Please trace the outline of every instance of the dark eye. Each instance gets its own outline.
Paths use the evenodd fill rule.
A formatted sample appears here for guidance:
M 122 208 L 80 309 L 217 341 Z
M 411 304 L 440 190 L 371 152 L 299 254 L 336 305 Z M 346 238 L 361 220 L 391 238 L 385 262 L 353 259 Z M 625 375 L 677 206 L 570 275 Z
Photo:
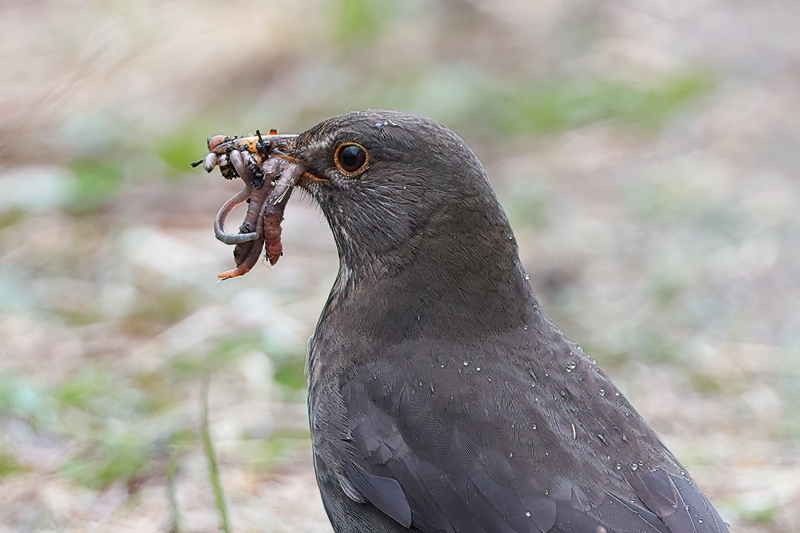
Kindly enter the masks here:
M 338 146 L 335 156 L 335 162 L 338 168 L 343 172 L 347 174 L 354 174 L 361 170 L 366 164 L 368 160 L 368 155 L 366 151 L 361 145 L 354 143 L 346 143 Z

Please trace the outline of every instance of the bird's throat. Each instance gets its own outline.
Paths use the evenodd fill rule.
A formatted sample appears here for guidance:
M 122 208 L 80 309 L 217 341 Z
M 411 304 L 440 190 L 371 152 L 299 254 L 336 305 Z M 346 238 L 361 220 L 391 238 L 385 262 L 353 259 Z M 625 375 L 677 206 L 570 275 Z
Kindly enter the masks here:
M 349 249 L 340 247 L 340 271 L 321 319 L 347 330 L 349 335 L 356 334 L 391 342 L 401 342 L 408 339 L 441 337 L 464 340 L 466 336 L 479 340 L 530 323 L 538 308 L 525 272 L 519 260 L 515 241 L 506 224 L 483 225 L 485 232 L 477 240 L 474 230 L 457 236 L 429 228 L 397 249 L 365 261 L 363 257 L 349 256 Z

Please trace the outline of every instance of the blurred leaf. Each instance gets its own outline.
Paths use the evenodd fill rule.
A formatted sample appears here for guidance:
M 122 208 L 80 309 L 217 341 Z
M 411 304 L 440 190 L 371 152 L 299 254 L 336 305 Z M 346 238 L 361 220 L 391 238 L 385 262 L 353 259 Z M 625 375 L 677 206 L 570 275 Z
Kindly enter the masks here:
M 106 428 L 132 425 L 174 404 L 177 400 L 175 385 L 168 380 L 169 376 L 159 376 L 155 373 L 146 373 L 130 375 L 113 366 L 109 366 L 107 361 L 94 361 L 85 365 L 49 390 L 49 394 L 58 405 L 58 412 L 63 431 L 74 437 L 92 440 L 98 438 Z
M 656 281 L 652 289 L 655 303 L 663 307 L 667 307 L 678 299 L 678 297 L 683 293 L 681 284 L 671 280 L 662 278 Z
M 20 206 L 15 206 L 8 209 L 0 210 L 0 229 L 12 226 L 25 218 L 26 214 L 26 210 Z
M 364 46 L 372 42 L 381 31 L 385 24 L 392 16 L 396 8 L 394 0 L 339 0 L 333 4 L 336 20 L 336 30 L 340 41 L 347 46 Z
M 715 395 L 741 393 L 742 389 L 741 385 L 733 382 L 729 376 L 719 376 L 697 371 L 690 367 L 685 371 L 691 382 L 693 389 L 698 392 L 705 394 L 711 394 Z
M 259 331 L 251 331 L 240 334 L 218 339 L 211 350 L 212 357 L 220 359 L 228 358 L 237 355 L 250 351 L 260 349 L 263 341 Z
M 135 432 L 129 433 L 113 433 L 104 435 L 99 444 L 87 451 L 73 458 L 62 467 L 63 474 L 90 488 L 97 489 L 103 489 L 118 481 L 129 482 L 138 476 L 148 462 L 148 443 L 144 441 L 143 436 Z
M 700 194 L 692 176 L 685 171 L 667 171 L 662 175 L 650 180 L 641 180 L 637 182 L 630 188 L 628 202 L 637 215 L 645 219 L 676 224 L 682 226 L 692 223 L 705 210 L 710 209 L 706 195 Z
M 124 320 L 125 332 L 139 334 L 147 334 L 164 326 L 172 325 L 188 315 L 197 308 L 197 295 L 187 288 L 168 290 L 160 290 L 156 287 L 149 287 L 141 291 L 141 297 L 132 313 Z
M 743 520 L 752 524 L 766 525 L 775 521 L 781 513 L 783 507 L 779 504 L 770 502 L 763 502 L 763 505 L 757 505 L 753 504 L 745 505 L 739 505 L 737 510 L 740 516 Z
M 154 413 L 168 408 L 174 405 L 181 399 L 175 386 L 174 380 L 170 374 L 162 371 L 155 371 L 134 375 L 131 380 L 143 397 L 142 404 L 143 410 L 148 413 Z
M 113 396 L 116 388 L 110 382 L 108 374 L 93 365 L 80 371 L 77 375 L 71 377 L 54 387 L 52 393 L 61 407 L 69 406 L 81 409 L 88 409 L 96 402 L 107 404 L 109 398 Z
M 716 84 L 715 79 L 705 71 L 676 74 L 653 80 L 646 86 L 642 87 L 598 79 L 573 79 L 536 81 L 519 85 L 501 84 L 511 88 L 496 91 L 485 101 L 485 122 L 500 132 L 515 134 L 556 132 L 607 119 L 634 123 L 646 129 L 653 130 L 660 128 L 680 104 L 713 89 Z
M 262 340 L 260 335 L 256 332 L 246 332 L 241 334 L 210 341 L 211 347 L 206 353 L 193 353 L 174 357 L 169 361 L 170 371 L 180 378 L 187 378 L 192 379 L 229 366 L 236 362 L 239 357 L 254 350 L 260 350 Z
M 2 413 L 20 418 L 34 425 L 42 423 L 51 424 L 55 422 L 56 418 L 55 403 L 52 398 L 28 380 L 12 376 L 2 376 L 0 380 L 0 413 Z
M 548 192 L 535 186 L 529 179 L 521 178 L 517 183 L 511 186 L 501 199 L 503 205 L 514 228 L 524 226 L 542 229 L 547 221 Z
M 677 258 L 666 257 L 655 262 L 648 277 L 649 290 L 652 296 L 651 301 L 655 304 L 660 307 L 663 313 L 673 304 L 677 302 L 684 293 L 687 283 L 684 278 L 689 267 Z
M 169 443 L 174 448 L 181 449 L 186 449 L 198 443 L 198 433 L 192 429 L 184 428 L 176 431 L 169 437 Z
M 663 332 L 670 332 L 671 328 L 666 328 L 663 324 L 655 323 L 658 320 L 653 320 L 639 328 L 633 337 L 632 352 L 636 354 L 637 359 L 658 363 L 674 364 L 682 356 L 683 352 L 676 341 L 669 337 Z
M 774 377 L 776 383 L 775 387 L 784 403 L 785 416 L 780 417 L 780 423 L 779 430 L 782 437 L 796 440 L 800 443 L 800 373 L 796 371 L 782 372 Z M 781 356 L 783 368 L 797 368 L 797 361 L 800 360 L 800 354 L 795 350 L 784 350 Z
M 74 197 L 72 203 L 72 210 L 79 212 L 86 210 L 90 211 L 101 206 L 115 195 L 123 181 L 124 174 L 120 163 L 103 161 L 91 158 L 84 158 L 73 161 L 70 167 L 76 178 L 75 183 Z
M 601 344 L 593 344 L 589 342 L 581 342 L 580 344 L 584 352 L 588 354 L 597 361 L 599 366 L 607 371 L 615 371 L 624 367 L 637 358 L 629 351 L 625 350 L 612 350 Z
M 9 453 L 2 451 L 4 452 L 0 452 L 0 478 L 19 473 L 30 471 L 32 468 L 26 465 L 19 463 L 14 456 Z
M 83 326 L 101 323 L 107 320 L 107 316 L 100 310 L 94 308 L 86 309 L 64 309 L 56 308 L 51 310 L 62 319 L 65 325 L 72 326 Z
M 241 440 L 239 451 L 244 460 L 248 462 L 252 467 L 264 471 L 268 470 L 298 448 L 311 446 L 310 433 L 306 430 L 290 428 L 278 428 L 266 439 L 257 438 Z
M 171 171 L 167 176 L 172 178 L 185 175 L 190 172 L 191 168 L 190 164 L 195 161 L 205 156 L 205 140 L 196 134 L 197 128 L 192 127 L 189 131 L 182 129 L 169 138 L 159 143 L 157 150 L 158 155 L 162 160 L 168 164 Z
M 275 382 L 279 384 L 294 390 L 302 390 L 306 387 L 305 364 L 304 358 L 291 358 L 276 363 L 275 372 L 273 378 Z
M 345 99 L 350 107 L 388 107 L 406 109 L 444 121 L 457 130 L 471 128 L 478 137 L 482 132 L 505 135 L 551 134 L 606 120 L 648 131 L 656 131 L 686 103 L 713 90 L 717 85 L 717 78 L 709 71 L 685 69 L 666 74 L 641 75 L 644 81 L 633 82 L 610 80 L 597 77 L 564 77 L 542 78 L 502 76 L 461 64 L 436 64 L 415 69 L 411 66 L 386 72 L 378 80 L 351 88 L 346 94 L 333 94 L 337 100 Z

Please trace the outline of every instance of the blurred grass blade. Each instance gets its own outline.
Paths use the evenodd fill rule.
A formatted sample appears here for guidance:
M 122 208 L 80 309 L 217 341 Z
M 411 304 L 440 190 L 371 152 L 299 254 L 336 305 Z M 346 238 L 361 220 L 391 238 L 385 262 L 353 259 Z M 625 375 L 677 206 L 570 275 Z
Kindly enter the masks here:
M 224 493 L 220 478 L 217 457 L 211 437 L 209 428 L 208 413 L 208 401 L 210 381 L 210 376 L 208 373 L 203 382 L 203 387 L 201 393 L 202 414 L 201 431 L 204 451 L 208 459 L 210 480 L 214 491 L 215 501 L 220 520 L 220 531 L 227 533 L 231 533 Z
M 170 446 L 169 460 L 167 472 L 167 494 L 170 516 L 170 533 L 181 533 L 180 516 L 180 510 L 177 499 L 175 479 L 178 470 L 176 446 Z

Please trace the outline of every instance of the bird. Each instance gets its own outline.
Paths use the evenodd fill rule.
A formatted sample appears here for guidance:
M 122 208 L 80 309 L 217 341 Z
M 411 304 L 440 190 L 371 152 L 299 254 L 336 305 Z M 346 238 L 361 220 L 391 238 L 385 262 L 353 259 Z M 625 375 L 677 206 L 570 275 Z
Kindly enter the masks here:
M 730 530 L 695 481 L 597 364 L 547 317 L 535 295 L 519 255 L 518 244 L 509 221 L 478 158 L 457 134 L 435 121 L 398 111 L 366 110 L 329 118 L 292 139 L 282 157 L 299 168 L 297 184 L 320 208 L 331 229 L 339 257 L 339 271 L 309 343 L 307 362 L 309 420 L 315 472 L 324 507 L 335 532 L 365 532 L 710 533 Z

